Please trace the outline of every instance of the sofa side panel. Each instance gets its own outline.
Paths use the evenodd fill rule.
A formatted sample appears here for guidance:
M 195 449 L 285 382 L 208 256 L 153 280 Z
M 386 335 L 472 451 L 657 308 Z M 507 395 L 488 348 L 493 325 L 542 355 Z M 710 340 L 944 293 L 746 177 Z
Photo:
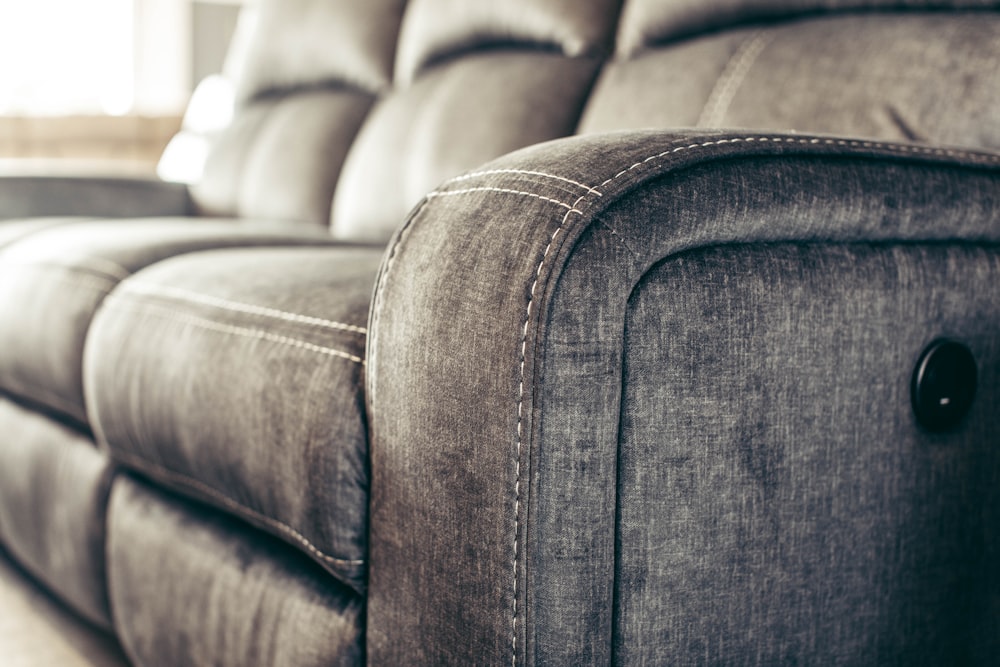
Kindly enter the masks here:
M 822 664 L 989 665 L 1000 645 L 1000 495 L 1000 434 L 997 324 L 1000 314 L 1000 247 L 948 244 L 763 244 L 722 246 L 675 255 L 648 272 L 632 294 L 626 319 L 616 541 L 615 664 Z M 959 341 L 971 350 L 980 369 L 975 399 L 966 418 L 951 430 L 933 434 L 918 424 L 911 403 L 911 380 L 922 351 L 938 337 Z
M 383 266 L 370 325 L 367 382 L 372 455 L 372 502 L 369 653 L 374 660 L 437 664 L 477 660 L 518 664 L 604 663 L 612 660 L 619 415 L 626 307 L 633 288 L 649 268 L 668 256 L 693 248 L 739 242 L 996 240 L 992 205 L 997 186 L 996 157 L 825 138 L 639 133 L 559 141 L 511 155 L 434 191 L 399 232 Z

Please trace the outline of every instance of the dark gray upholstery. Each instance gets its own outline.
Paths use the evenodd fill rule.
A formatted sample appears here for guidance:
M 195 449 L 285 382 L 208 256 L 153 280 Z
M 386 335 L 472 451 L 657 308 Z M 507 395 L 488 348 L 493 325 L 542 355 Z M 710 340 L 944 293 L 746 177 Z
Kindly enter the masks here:
M 89 221 L 37 231 L 0 251 L 0 310 L 18 315 L 0 320 L 0 348 L 6 352 L 0 359 L 0 389 L 22 397 L 86 424 L 82 378 L 82 358 L 85 340 L 91 320 L 107 294 L 122 280 L 143 267 L 176 254 L 228 246 L 329 244 L 328 239 L 317 233 L 290 232 L 280 226 L 197 221 L 189 219 L 156 218 L 145 220 Z
M 213 139 L 203 178 L 190 187 L 53 181 L 52 200 L 35 181 L 0 181 L 0 537 L 5 551 L 99 627 L 111 628 L 137 665 L 284 665 L 993 664 L 1000 649 L 1000 217 L 1000 3 L 995 0 L 371 0 L 264 0 L 237 91 L 234 120 Z M 923 350 L 944 338 L 966 345 L 978 369 L 971 411 L 945 432 L 931 432 L 916 416 L 910 387 Z
M 0 175 L 0 221 L 19 218 L 50 216 L 126 217 L 153 215 L 186 215 L 192 206 L 186 187 L 176 184 L 170 184 L 150 179 L 132 178 L 92 177 L 88 178 L 46 175 Z
M 116 458 L 166 485 L 218 506 L 295 545 L 346 584 L 362 592 L 365 578 L 368 477 L 362 374 L 368 306 L 382 249 L 271 249 L 201 252 L 162 262 L 129 278 L 107 299 L 88 336 L 86 352 L 88 415 L 100 440 Z
M 994 204 L 1000 184 L 1000 157 L 821 138 L 756 135 L 639 133 L 564 141 L 517 153 L 431 193 L 398 234 L 380 276 L 370 331 L 368 387 L 372 459 L 372 523 L 369 592 L 369 659 L 387 665 L 417 654 L 423 663 L 510 662 L 533 664 L 587 664 L 646 659 L 645 642 L 658 662 L 694 662 L 704 655 L 698 643 L 676 651 L 643 635 L 624 649 L 621 605 L 644 596 L 642 580 L 628 590 L 615 590 L 623 578 L 621 555 L 632 548 L 657 563 L 662 552 L 695 555 L 653 524 L 625 534 L 622 513 L 631 489 L 619 486 L 628 447 L 621 418 L 628 299 L 647 271 L 686 250 L 750 242 L 869 243 L 1000 241 Z M 978 463 L 991 472 L 953 504 L 939 498 L 927 515 L 946 523 L 967 511 L 979 512 L 980 540 L 996 532 L 991 485 L 1000 466 L 995 448 L 986 447 Z M 796 436 L 805 444 L 853 420 L 850 377 L 830 376 L 827 393 L 835 411 Z M 871 562 L 868 546 L 846 531 L 789 544 L 791 559 L 806 560 L 833 547 L 846 560 Z M 917 575 L 927 590 L 918 624 L 936 623 L 943 599 L 961 608 L 949 581 L 918 575 L 899 564 L 887 565 L 884 586 Z M 838 595 L 828 602 L 848 608 L 856 596 L 871 595 L 867 580 L 836 580 L 836 571 L 819 570 L 810 584 Z M 982 338 L 982 324 L 971 330 L 938 309 L 919 335 Z M 890 627 L 880 663 L 912 656 L 908 635 Z M 802 519 L 819 526 L 838 520 L 841 510 L 821 503 L 795 506 Z M 929 552 L 936 568 L 960 568 L 980 557 L 955 549 Z M 906 489 L 924 494 L 913 483 L 876 497 L 858 522 L 871 521 Z M 988 402 L 969 439 L 995 440 L 998 425 Z M 830 350 L 816 350 L 827 365 L 855 364 L 850 340 Z M 763 622 L 746 630 L 776 650 L 790 637 Z M 875 321 L 868 335 L 899 346 L 895 324 Z M 911 340 L 895 353 L 908 361 L 895 371 L 907 378 L 920 351 Z M 638 624 L 666 632 L 657 608 L 642 609 Z M 886 604 L 870 632 L 879 632 L 902 611 Z M 860 440 L 878 445 L 883 425 L 871 418 Z M 647 391 L 646 420 L 670 408 Z M 791 421 L 795 405 L 768 405 L 772 418 Z M 665 434 L 653 424 L 644 447 L 666 447 Z M 725 581 L 730 563 L 705 572 L 705 582 Z M 971 271 L 990 275 L 997 256 L 990 252 Z M 994 346 L 981 346 L 982 369 L 994 368 Z M 883 287 L 908 303 L 896 277 Z M 722 662 L 743 659 L 737 648 L 717 654 Z M 994 312 L 999 296 L 993 288 L 983 297 Z M 991 618 L 987 608 L 977 607 L 972 623 Z M 762 604 L 784 604 L 776 587 Z M 706 583 L 695 596 L 725 593 Z M 754 485 L 733 503 L 752 502 Z M 814 633 L 835 632 L 836 627 L 806 627 Z M 431 262 L 422 248 L 439 249 Z M 997 647 L 992 634 L 980 646 Z M 729 388 L 735 401 L 745 390 Z M 931 651 L 919 658 L 935 665 Z
M 108 515 L 109 591 L 125 653 L 138 665 L 217 665 L 224 667 L 301 665 L 306 667 L 359 665 L 363 655 L 363 600 L 325 575 L 313 562 L 281 543 L 248 530 L 228 517 L 171 497 L 127 477 L 119 477 L 114 484 Z
M 4 398 L 0 397 L 0 535 L 7 553 L 19 560 L 35 576 L 88 620 L 104 628 L 112 627 L 106 585 L 104 555 L 106 503 L 114 470 L 107 457 L 96 450 L 89 439 L 64 426 Z

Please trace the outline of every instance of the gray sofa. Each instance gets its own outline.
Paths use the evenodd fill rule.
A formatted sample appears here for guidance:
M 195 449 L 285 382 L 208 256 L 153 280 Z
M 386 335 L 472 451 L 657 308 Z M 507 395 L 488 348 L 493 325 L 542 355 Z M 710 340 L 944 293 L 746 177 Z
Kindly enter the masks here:
M 996 664 L 1000 632 L 1000 3 L 990 0 L 410 0 L 266 0 L 238 89 L 237 114 L 214 142 L 202 179 L 191 187 L 149 181 L 11 177 L 0 184 L 0 361 L 0 542 L 5 552 L 100 631 L 113 632 L 136 665 Z

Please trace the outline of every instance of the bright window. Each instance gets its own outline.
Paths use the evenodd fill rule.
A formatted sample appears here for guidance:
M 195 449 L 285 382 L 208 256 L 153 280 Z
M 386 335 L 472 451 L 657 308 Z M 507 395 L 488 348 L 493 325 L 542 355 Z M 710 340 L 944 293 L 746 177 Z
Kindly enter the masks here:
M 83 114 L 176 114 L 184 107 L 190 87 L 190 6 L 188 0 L 0 0 L 0 114 L 26 115 Z

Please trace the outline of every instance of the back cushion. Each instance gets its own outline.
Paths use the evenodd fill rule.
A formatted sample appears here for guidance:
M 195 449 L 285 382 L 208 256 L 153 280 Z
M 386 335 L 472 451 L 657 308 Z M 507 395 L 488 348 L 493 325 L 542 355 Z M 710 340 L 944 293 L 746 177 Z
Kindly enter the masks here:
M 400 37 L 393 93 L 380 100 L 363 127 L 343 169 L 333 205 L 332 232 L 338 238 L 356 240 L 385 240 L 400 223 L 411 206 L 440 182 L 516 148 L 573 133 L 593 81 L 612 44 L 619 0 L 410 0 Z
M 327 225 L 334 188 L 346 153 L 375 98 L 391 84 L 393 59 L 405 0 L 262 0 L 257 29 L 238 88 L 238 106 L 233 123 L 219 136 L 209 156 L 201 182 L 193 188 L 193 199 L 203 214 L 271 218 L 323 226 Z
M 925 1 L 855 0 L 689 0 L 629 0 L 622 18 L 615 60 L 607 65 L 581 122 L 580 131 L 591 132 L 648 127 L 713 127 L 773 129 L 980 147 L 1000 148 L 1000 115 L 996 111 L 1000 97 L 1000 14 L 973 10 L 938 12 L 913 9 L 945 4 Z M 895 12 L 819 12 L 831 8 L 876 8 L 903 7 Z M 957 0 L 949 4 L 960 7 L 997 6 L 996 2 Z M 745 24 L 738 21 L 770 19 L 767 23 Z M 783 7 L 786 15 L 778 20 L 774 15 Z M 713 32 L 691 35 L 691 31 L 708 29 Z

